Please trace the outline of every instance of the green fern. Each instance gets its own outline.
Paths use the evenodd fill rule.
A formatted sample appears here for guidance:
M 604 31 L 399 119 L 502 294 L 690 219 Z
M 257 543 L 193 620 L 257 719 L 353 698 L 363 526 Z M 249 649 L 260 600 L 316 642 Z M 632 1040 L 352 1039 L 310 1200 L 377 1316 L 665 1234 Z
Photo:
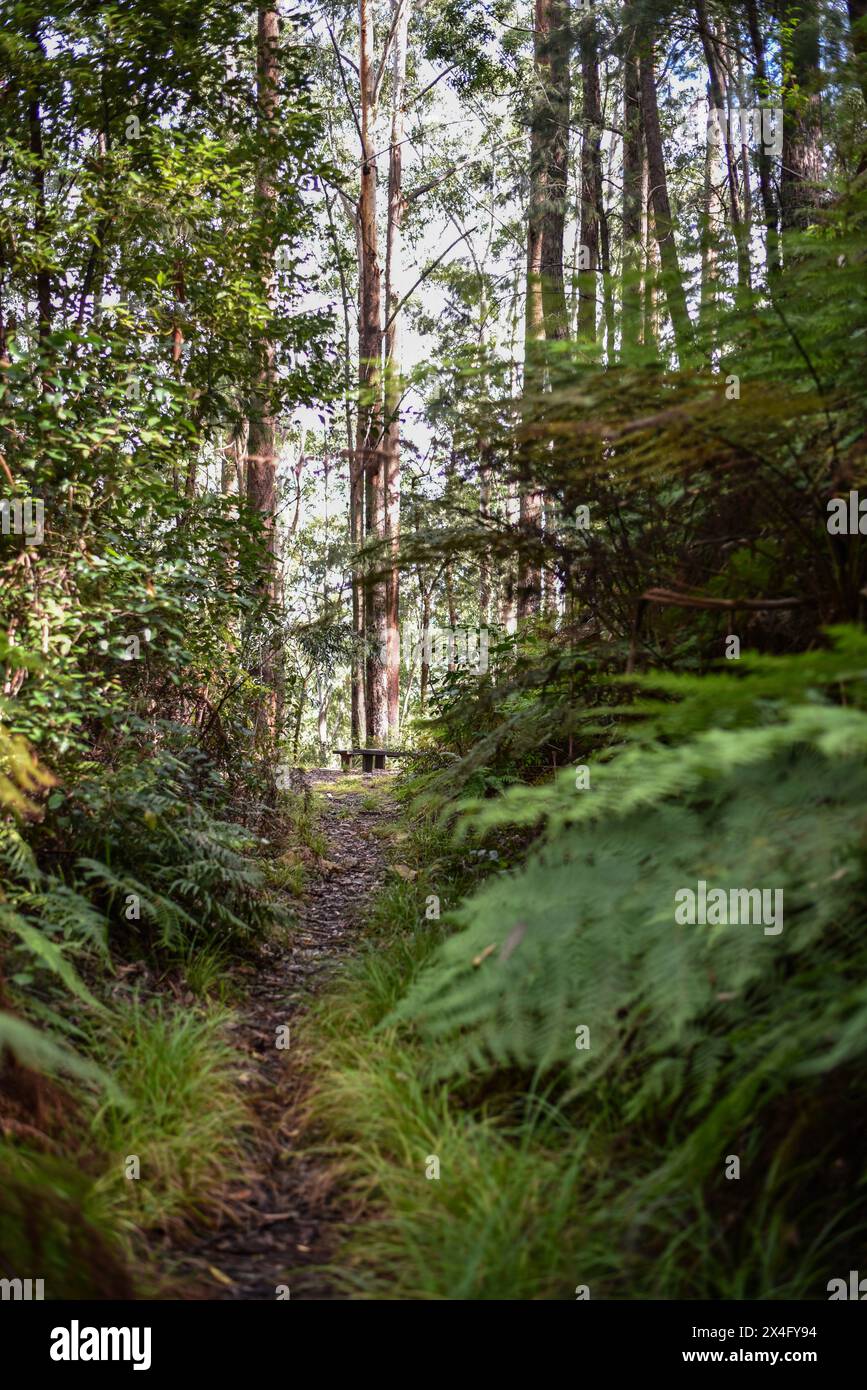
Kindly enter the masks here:
M 867 965 L 864 846 L 867 841 L 867 680 L 867 644 L 860 634 L 843 634 L 832 652 L 758 660 L 744 676 L 709 677 L 712 699 L 689 678 L 666 682 L 668 694 L 681 693 L 679 705 L 648 702 L 646 724 L 592 773 L 592 791 L 577 791 L 569 774 L 548 787 L 506 792 L 498 803 L 474 808 L 470 824 L 490 831 L 496 824 L 543 821 L 545 834 L 520 869 L 492 877 L 452 915 L 458 930 L 436 951 L 386 1024 L 409 1021 L 431 1045 L 430 1068 L 436 1077 L 518 1066 L 535 1071 L 559 1070 L 573 1094 L 591 1096 L 604 1079 L 622 1089 L 626 1120 L 677 1104 L 695 1118 L 690 1139 L 672 1150 L 672 1164 L 707 1149 L 708 1135 L 723 1136 L 798 1077 L 818 1077 L 864 1061 L 867 1050 Z M 761 925 L 681 926 L 675 922 L 675 893 L 704 879 L 711 886 L 783 889 L 784 916 L 781 934 L 766 935 Z M 846 707 L 831 703 L 820 689 L 845 680 Z M 589 1048 L 576 1048 L 576 1029 L 589 1028 Z M 676 744 L 679 712 L 686 737 Z

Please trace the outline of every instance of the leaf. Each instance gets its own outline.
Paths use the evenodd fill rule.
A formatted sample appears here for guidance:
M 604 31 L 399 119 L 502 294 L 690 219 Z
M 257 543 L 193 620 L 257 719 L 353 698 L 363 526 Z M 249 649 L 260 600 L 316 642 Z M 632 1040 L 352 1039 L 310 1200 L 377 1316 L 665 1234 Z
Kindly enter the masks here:
M 82 1080 L 95 1082 L 119 1097 L 121 1093 L 115 1082 L 100 1068 L 94 1063 L 58 1043 L 47 1034 L 40 1031 L 24 1020 L 0 1010 L 0 1047 L 8 1047 L 22 1065 L 50 1075 L 65 1074 Z
M 403 880 L 409 882 L 417 878 L 418 871 L 414 870 L 403 864 L 394 864 L 389 866 L 391 872 L 395 874 Z
M 95 999 L 65 956 L 62 949 L 42 932 L 28 923 L 17 913 L 0 904 L 0 923 L 16 934 L 33 954 L 39 957 L 66 985 L 74 994 L 98 1011 L 103 1011 L 104 1006 Z

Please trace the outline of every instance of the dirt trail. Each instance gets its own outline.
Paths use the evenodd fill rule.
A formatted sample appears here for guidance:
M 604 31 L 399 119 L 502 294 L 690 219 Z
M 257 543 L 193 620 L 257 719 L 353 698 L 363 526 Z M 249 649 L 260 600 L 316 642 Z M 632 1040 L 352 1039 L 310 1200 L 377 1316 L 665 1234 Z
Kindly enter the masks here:
M 321 812 L 319 827 L 327 839 L 326 862 L 310 874 L 303 898 L 292 904 L 296 918 L 289 945 L 265 945 L 246 1000 L 239 1009 L 234 1037 L 249 1059 L 244 1074 L 252 1108 L 262 1127 L 254 1153 L 255 1178 L 234 1202 L 230 1220 L 183 1253 L 183 1279 L 199 1286 L 199 1297 L 228 1300 L 275 1300 L 278 1286 L 289 1285 L 292 1298 L 330 1298 L 326 1276 L 298 1270 L 326 1262 L 333 1250 L 340 1205 L 321 1160 L 296 1150 L 297 1112 L 305 1082 L 293 1060 L 303 1042 L 303 1012 L 329 972 L 353 944 L 353 928 L 383 881 L 384 847 L 372 827 L 391 811 L 383 793 L 393 774 L 379 772 L 349 780 L 337 771 L 309 771 L 305 779 Z M 289 1024 L 291 1045 L 285 1050 L 276 1048 L 277 1027 Z M 367 803 L 374 787 L 380 803 L 375 811 Z M 346 786 L 363 786 L 361 791 L 345 791 Z

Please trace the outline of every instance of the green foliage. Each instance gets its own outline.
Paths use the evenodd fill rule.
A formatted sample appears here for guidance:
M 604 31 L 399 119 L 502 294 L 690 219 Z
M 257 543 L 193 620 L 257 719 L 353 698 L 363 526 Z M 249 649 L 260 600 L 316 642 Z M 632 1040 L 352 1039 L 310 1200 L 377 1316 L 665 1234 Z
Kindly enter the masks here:
M 407 66 L 403 243 L 422 271 L 401 309 L 428 361 L 390 365 L 383 407 L 401 439 L 400 524 L 378 538 L 377 491 L 368 469 L 361 609 L 369 627 L 399 537 L 400 622 L 489 627 L 490 665 L 481 673 L 403 660 L 403 726 L 424 747 L 396 795 L 424 806 L 393 847 L 387 885 L 364 919 L 359 960 L 320 1010 L 318 1117 L 371 1222 L 353 1235 L 335 1281 L 353 1296 L 567 1298 L 579 1278 L 617 1296 L 814 1297 L 863 1237 L 863 1152 L 841 1133 L 864 1103 L 867 672 L 863 538 L 828 531 L 828 501 L 865 485 L 864 31 L 831 6 L 816 56 L 813 11 L 759 9 L 763 57 L 744 8 L 725 3 L 663 55 L 673 9 L 643 1 L 625 16 L 605 0 L 566 34 L 557 5 L 543 43 L 504 0 L 437 0 L 415 12 Z M 299 42 L 297 16 L 282 24 L 279 119 L 268 119 L 257 90 L 256 9 L 227 0 L 72 7 L 17 0 L 0 18 L 0 500 L 38 499 L 44 535 L 0 535 L 0 1120 L 0 1247 L 50 1273 L 53 1291 L 88 1297 L 126 1291 L 115 1233 L 178 1229 L 219 1212 L 227 1181 L 242 1175 L 246 1117 L 221 1013 L 123 999 L 129 966 L 204 1000 L 231 994 L 230 963 L 286 917 L 278 894 L 303 892 L 306 864 L 328 848 L 309 796 L 276 796 L 277 749 L 318 763 L 350 720 L 348 666 L 374 648 L 349 619 L 346 590 L 360 559 L 343 519 L 348 479 L 332 475 L 364 433 L 355 397 L 352 317 L 365 298 L 350 216 L 359 170 L 351 59 L 351 6 Z M 693 90 L 704 96 L 703 43 L 719 50 L 730 95 L 785 106 L 786 155 L 769 188 L 755 150 L 730 167 L 726 213 L 709 149 L 674 133 Z M 655 206 L 641 253 L 628 242 L 627 61 L 636 44 L 656 70 L 671 229 Z M 566 161 L 566 227 L 546 206 L 542 242 L 563 240 L 569 335 L 535 341 L 526 224 L 539 219 L 539 170 Z M 779 922 L 689 927 L 675 920 L 676 894 L 698 884 L 782 895 Z M 263 458 L 242 441 L 266 402 L 281 460 L 274 538 L 242 496 Z M 595 52 L 604 73 L 601 130 L 584 125 L 580 161 L 561 143 L 567 105 L 552 76 L 570 44 L 587 116 Z M 604 171 L 599 207 L 587 203 L 588 156 L 598 135 Z M 739 263 L 734 211 L 741 178 L 751 266 Z M 676 270 L 654 271 L 655 250 L 680 258 L 684 311 L 674 316 Z M 744 1157 L 738 1195 L 719 1173 L 728 1147 Z M 384 53 L 376 95 L 384 113 L 397 80 Z M 571 264 L 591 226 L 600 245 L 592 268 Z M 126 1182 L 121 1156 L 139 1149 L 146 1181 Z M 798 128 L 821 91 L 822 139 Z M 726 633 L 743 643 L 740 663 L 718 668 Z M 442 1184 L 425 1183 L 426 1154 L 442 1153 Z M 821 189 L 800 178 L 799 160 L 824 168 Z M 342 346 L 325 306 L 343 303 Z M 424 916 L 430 892 L 443 902 L 443 923 Z M 362 810 L 385 809 L 378 789 L 361 797 Z M 458 115 L 479 123 L 471 152 Z M 429 257 L 437 226 L 452 244 Z
M 72 1162 L 18 1146 L 0 1145 L 0 1182 L 4 1199 L 0 1205 L 0 1245 L 5 1265 L 4 1276 L 43 1279 L 45 1299 L 126 1299 L 144 1291 L 144 1279 L 132 1275 L 127 1253 L 94 1188 L 91 1179 Z
M 226 451 L 248 411 L 260 360 L 256 343 L 266 328 L 292 368 L 281 374 L 274 408 L 323 393 L 331 371 L 320 345 L 328 314 L 305 311 L 299 247 L 310 217 L 300 192 L 320 124 L 306 90 L 303 55 L 286 33 L 282 67 L 285 118 L 278 135 L 249 120 L 249 96 L 255 88 L 255 16 L 226 0 L 196 0 L 184 16 L 163 3 L 140 15 L 110 2 L 77 11 L 22 1 L 0 20 L 0 51 L 8 81 L 0 119 L 0 489 L 3 501 L 35 499 L 45 512 L 37 539 L 5 526 L 0 541 L 0 1040 L 22 1067 L 119 1093 L 113 1066 L 95 1063 L 88 1032 L 104 1014 L 108 980 L 120 961 L 143 954 L 164 966 L 183 961 L 205 991 L 222 952 L 245 948 L 283 916 L 256 863 L 266 775 L 258 758 L 262 655 L 272 649 L 280 624 L 261 583 L 265 554 L 261 521 L 223 478 Z M 257 214 L 256 183 L 267 140 L 279 194 L 273 226 Z M 272 243 L 284 252 L 276 299 L 262 285 L 262 256 Z
M 269 892 L 255 856 L 256 844 L 248 831 L 217 818 L 200 800 L 190 800 L 189 767 L 165 754 L 157 759 L 119 769 L 111 782 L 94 776 L 65 799 L 61 818 L 66 867 L 41 868 L 37 855 L 52 863 L 57 853 L 55 834 L 43 826 L 34 850 L 11 823 L 0 824 L 0 864 L 5 872 L 0 897 L 0 939 L 5 967 L 5 1002 L 17 1012 L 0 1011 L 0 1041 L 20 1063 L 42 1074 L 77 1078 L 105 1091 L 117 1101 L 120 1093 L 116 1072 L 94 1061 L 85 1030 L 106 1011 L 83 980 L 78 965 L 92 978 L 97 965 L 111 968 L 110 952 L 151 953 L 165 961 L 185 961 L 190 986 L 206 994 L 225 965 L 226 951 L 240 949 L 286 918 L 281 902 Z
M 349 967 L 345 981 L 315 1010 L 312 1116 L 366 1220 L 353 1225 L 329 1274 L 344 1297 L 367 1299 L 569 1298 L 575 1282 L 576 1245 L 564 1235 L 576 1222 L 586 1155 L 584 1143 L 567 1134 L 546 1105 L 530 1099 L 523 1119 L 506 1124 L 455 1105 L 446 1086 L 425 1086 L 421 1076 L 424 1053 L 411 1045 L 401 1029 L 378 1026 L 435 948 L 438 933 L 420 931 L 378 941 Z M 441 1159 L 441 1177 L 430 1181 L 424 1175 L 431 1156 Z
M 207 1219 L 221 1210 L 227 1187 L 244 1172 L 244 1139 L 251 1119 L 237 1081 L 238 1061 L 224 1031 L 228 1016 L 224 1010 L 195 1011 L 158 1004 L 151 1008 L 135 998 L 117 1008 L 96 1034 L 93 1051 L 100 1063 L 114 1067 L 124 1095 L 120 1102 L 105 1101 L 93 1111 L 88 1137 L 101 1155 L 104 1168 L 95 1186 L 104 1211 L 128 1230 L 167 1229 Z M 139 1157 L 142 1171 L 138 1180 L 128 1178 L 124 1162 L 131 1155 Z
M 45 768 L 40 766 L 24 739 L 10 735 L 0 724 L 0 810 L 10 809 L 21 816 L 35 813 L 35 803 L 29 798 L 34 794 L 54 785 L 56 780 Z
M 867 1226 L 858 1193 L 863 1155 L 851 1141 L 847 1117 L 864 1103 L 865 997 L 863 850 L 867 793 L 863 772 L 864 636 L 844 629 L 831 651 L 755 661 L 749 672 L 708 677 L 712 701 L 694 678 L 666 681 L 666 700 L 642 700 L 647 716 L 607 761 L 591 768 L 591 791 L 570 790 L 583 809 L 566 814 L 566 782 L 536 790 L 530 804 L 518 789 L 474 809 L 471 824 L 494 818 L 486 843 L 523 815 L 544 822 L 544 838 L 514 871 L 489 874 L 441 924 L 423 922 L 414 892 L 449 881 L 451 872 L 440 835 L 425 856 L 423 829 L 400 857 L 421 865 L 420 881 L 386 887 L 369 920 L 375 938 L 317 1010 L 314 1117 L 368 1220 L 353 1225 L 331 1275 L 350 1298 L 572 1298 L 575 1282 L 588 1282 L 595 1298 L 825 1298 L 828 1275 L 854 1258 Z M 784 889 L 783 931 L 767 937 L 761 925 L 677 926 L 674 893 L 701 877 L 711 886 L 774 886 Z M 730 754 L 759 721 L 786 736 L 717 765 L 695 751 L 715 720 Z M 681 761 L 682 787 L 654 786 L 659 752 Z M 839 740 L 835 715 L 857 719 L 861 739 Z M 588 810 L 597 771 L 618 786 Z M 725 1181 L 726 1154 L 740 1155 L 741 1182 Z M 442 1158 L 441 1180 L 424 1180 L 429 1155 Z M 589 1050 L 576 1050 L 577 1026 L 589 1028 Z M 815 718 L 809 727 L 792 716 L 808 708 Z M 825 752 L 804 739 L 829 734 Z
M 429 1075 L 463 1085 L 513 1070 L 547 1077 L 566 1109 L 601 1125 L 600 1144 L 631 1133 L 639 1147 L 613 1197 L 592 1181 L 590 1240 L 602 1241 L 596 1279 L 641 1296 L 822 1297 L 828 1270 L 853 1250 L 865 1225 L 858 1199 L 833 1204 L 826 1191 L 829 1166 L 846 1168 L 856 1189 L 864 1155 L 846 1152 L 847 1113 L 865 1103 L 862 1080 L 867 1037 L 864 937 L 867 712 L 867 643 L 861 630 L 842 629 L 831 649 L 787 657 L 753 657 L 735 674 L 647 677 L 640 686 L 663 694 L 627 707 L 636 722 L 618 726 L 620 741 L 590 765 L 590 788 L 577 789 L 572 768 L 544 787 L 519 788 L 469 809 L 470 825 L 494 838 L 509 824 L 543 825 L 542 836 L 517 870 L 492 876 L 450 916 L 458 928 L 417 974 L 383 1026 L 412 1025 L 426 1045 Z M 765 888 L 782 893 L 782 913 L 771 923 L 678 924 L 675 894 L 702 881 L 711 889 Z M 774 1231 L 762 1249 L 717 1224 L 729 1206 L 741 1213 L 739 1229 Z M 740 1154 L 745 1182 L 738 1202 L 722 1178 L 723 1154 Z M 785 1234 L 796 1224 L 811 1256 L 793 1271 Z M 638 1261 L 637 1250 L 656 1251 L 656 1275 Z
M 454 915 L 460 927 L 399 1010 L 399 1017 L 416 1019 L 427 1036 L 449 1039 L 448 1072 L 516 1063 L 531 1068 L 567 1065 L 569 1084 L 579 1093 L 612 1074 L 630 1073 L 637 1055 L 645 1060 L 629 1109 L 685 1100 L 695 1114 L 737 1092 L 746 1106 L 760 1083 L 769 1091 L 799 1075 L 853 1063 L 867 1043 L 867 1012 L 859 978 L 863 834 L 867 789 L 861 767 L 867 740 L 867 716 L 862 709 L 867 646 L 861 633 L 849 632 L 835 652 L 754 660 L 742 676 L 672 677 L 663 683 L 673 703 L 645 702 L 651 718 L 590 771 L 590 789 L 576 789 L 573 769 L 547 787 L 515 790 L 473 812 L 475 827 L 546 818 L 545 836 L 518 870 L 491 877 Z M 781 934 L 766 935 L 761 925 L 677 926 L 675 893 L 703 879 L 709 886 L 780 889 L 784 893 L 785 919 Z M 846 681 L 846 706 L 821 699 L 821 688 Z M 590 1050 L 576 1050 L 576 1026 L 590 1028 Z M 498 951 L 472 964 L 493 943 Z
M 82 783 L 68 813 L 68 825 L 81 854 L 75 864 L 77 877 L 105 903 L 106 910 L 123 934 L 138 932 L 166 949 L 202 940 L 211 945 L 241 943 L 263 933 L 270 924 L 283 918 L 279 902 L 264 890 L 264 876 L 254 857 L 255 839 L 237 825 L 220 820 L 200 799 L 192 799 L 188 766 L 164 753 L 153 761 L 118 769 L 110 782 L 99 777 Z M 128 903 L 131 896 L 137 897 L 141 926 Z

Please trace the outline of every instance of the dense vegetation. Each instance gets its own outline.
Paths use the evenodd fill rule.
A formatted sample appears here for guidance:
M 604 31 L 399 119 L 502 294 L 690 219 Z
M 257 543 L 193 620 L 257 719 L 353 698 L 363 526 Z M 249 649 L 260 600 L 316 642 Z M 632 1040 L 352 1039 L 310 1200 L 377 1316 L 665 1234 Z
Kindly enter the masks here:
M 864 555 L 867 152 L 867 23 L 860 0 L 679 0 L 320 4 L 307 13 L 214 0 L 60 5 L 5 0 L 0 9 L 0 1110 L 0 1275 L 39 1273 L 58 1297 L 161 1296 L 168 1276 L 162 1249 L 227 1216 L 249 1170 L 254 1124 L 231 1031 L 265 943 L 290 942 L 306 864 L 328 863 L 311 804 L 277 769 L 333 765 L 337 746 L 412 749 L 397 784 L 402 820 L 384 822 L 393 871 L 365 913 L 352 955 L 314 1005 L 295 1064 L 308 1073 L 302 1143 L 326 1153 L 349 1221 L 327 1273 L 338 1296 L 424 1298 L 827 1298 L 827 1282 L 857 1267 L 865 1236 L 867 701 Z M 696 921 L 677 906 L 703 886 L 728 905 Z

